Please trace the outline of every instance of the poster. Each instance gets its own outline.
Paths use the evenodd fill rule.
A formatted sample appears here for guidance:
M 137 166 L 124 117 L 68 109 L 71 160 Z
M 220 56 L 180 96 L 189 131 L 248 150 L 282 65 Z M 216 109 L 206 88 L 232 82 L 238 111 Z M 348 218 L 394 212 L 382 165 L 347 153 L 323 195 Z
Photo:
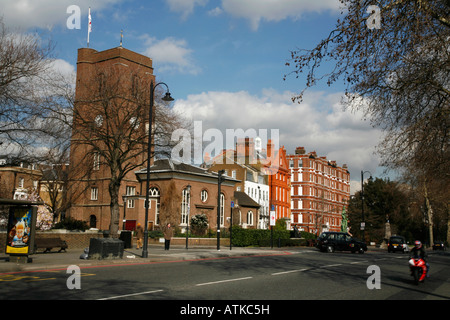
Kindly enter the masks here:
M 34 230 L 36 218 L 36 208 L 29 206 L 16 206 L 10 208 L 8 223 L 7 234 L 6 253 L 12 254 L 27 255 L 31 253 L 31 246 L 34 241 Z

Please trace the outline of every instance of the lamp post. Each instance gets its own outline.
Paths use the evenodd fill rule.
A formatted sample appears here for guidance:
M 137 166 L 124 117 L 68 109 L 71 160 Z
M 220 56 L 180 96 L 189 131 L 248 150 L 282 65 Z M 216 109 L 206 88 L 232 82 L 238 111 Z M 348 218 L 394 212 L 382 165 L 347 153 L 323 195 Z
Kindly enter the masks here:
M 145 215 L 144 236 L 144 241 L 142 255 L 143 259 L 148 257 L 148 220 L 149 198 L 150 173 L 151 151 L 151 144 L 152 140 L 151 136 L 152 132 L 153 112 L 154 100 L 154 91 L 158 85 L 164 85 L 167 89 L 166 93 L 162 100 L 169 102 L 175 100 L 171 96 L 169 91 L 169 87 L 165 83 L 161 82 L 155 85 L 152 79 L 150 86 L 150 98 L 149 121 L 148 137 L 147 164 L 146 191 Z
M 361 171 L 361 196 L 362 214 L 361 227 L 360 227 L 362 231 L 362 241 L 365 241 L 365 226 L 364 207 L 364 186 L 363 184 L 364 178 L 363 178 L 365 173 L 369 173 L 370 175 L 369 180 L 372 180 L 372 174 L 368 171 L 364 171 L 366 172 Z

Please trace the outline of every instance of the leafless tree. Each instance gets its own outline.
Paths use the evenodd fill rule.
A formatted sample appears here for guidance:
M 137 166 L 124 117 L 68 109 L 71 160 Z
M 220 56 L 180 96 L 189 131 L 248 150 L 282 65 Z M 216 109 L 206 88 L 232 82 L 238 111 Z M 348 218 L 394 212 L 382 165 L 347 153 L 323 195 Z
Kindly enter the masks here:
M 291 61 L 286 64 L 294 69 L 288 76 L 294 75 L 298 78 L 306 72 L 305 87 L 293 100 L 301 102 L 306 89 L 315 85 L 324 78 L 329 86 L 342 79 L 346 85 L 344 107 L 363 111 L 365 117 L 371 120 L 374 125 L 383 128 L 386 134 L 377 148 L 384 165 L 393 169 L 412 168 L 428 179 L 420 181 L 439 181 L 448 187 L 450 176 L 449 132 L 450 123 L 450 0 L 381 0 L 377 1 L 365 0 L 358 1 L 348 0 L 340 0 L 342 5 L 341 17 L 337 22 L 335 29 L 312 50 L 299 49 L 292 52 Z M 321 66 L 330 63 L 332 67 L 330 72 L 320 72 Z M 422 184 L 422 191 L 430 187 L 426 184 Z
M 0 140 L 3 150 L 7 150 L 6 147 L 14 143 L 17 153 L 23 147 L 33 143 L 35 133 L 39 131 L 39 124 L 34 121 L 39 114 L 40 110 L 36 107 L 35 100 L 37 93 L 36 81 L 49 69 L 50 65 L 53 45 L 50 41 L 46 43 L 36 34 L 13 33 L 4 24 L 0 17 L 0 134 Z
M 169 222 L 175 228 L 178 224 L 179 219 L 179 215 L 181 208 L 181 194 L 179 190 L 177 190 L 175 182 L 171 181 L 166 185 L 161 192 L 161 203 L 160 222 L 161 220 L 160 226 L 165 227 Z

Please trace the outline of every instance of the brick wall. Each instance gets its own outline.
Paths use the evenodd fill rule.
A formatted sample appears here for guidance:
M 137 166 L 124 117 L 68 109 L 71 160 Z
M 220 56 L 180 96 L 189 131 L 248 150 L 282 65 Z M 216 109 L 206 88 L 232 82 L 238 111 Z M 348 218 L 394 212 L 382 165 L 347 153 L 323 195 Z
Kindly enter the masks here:
M 103 238 L 103 233 L 99 232 L 91 233 L 93 232 L 56 232 L 48 231 L 44 232 L 36 231 L 36 238 L 51 238 L 58 237 L 67 242 L 69 249 L 83 249 L 89 246 L 91 238 Z M 217 238 L 189 238 L 189 246 L 193 246 L 197 245 L 202 246 L 216 246 L 217 242 Z M 4 253 L 6 244 L 6 231 L 0 231 L 0 253 Z M 172 238 L 171 245 L 185 245 L 187 239 L 183 238 Z M 221 246 L 229 246 L 229 238 L 221 238 L 220 241 Z M 149 244 L 164 244 L 158 239 L 149 239 Z M 136 243 L 134 236 L 133 239 L 133 247 L 135 247 Z
M 37 231 L 35 237 L 38 238 L 53 238 L 57 237 L 62 239 L 66 241 L 69 249 L 78 249 L 76 248 L 83 249 L 89 247 L 90 239 L 93 238 L 103 238 L 103 233 L 95 232 L 96 233 L 88 232 L 72 232 L 68 231 L 64 233 L 48 231 L 44 232 L 40 231 Z M 4 253 L 6 246 L 6 231 L 0 231 L 0 253 Z

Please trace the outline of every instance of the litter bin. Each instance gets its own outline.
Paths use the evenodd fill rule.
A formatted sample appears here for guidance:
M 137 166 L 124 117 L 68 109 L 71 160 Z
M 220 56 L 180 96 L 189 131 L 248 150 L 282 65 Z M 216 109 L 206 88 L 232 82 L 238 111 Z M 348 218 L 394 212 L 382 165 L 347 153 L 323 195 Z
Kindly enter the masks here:
M 122 240 L 111 238 L 90 238 L 89 254 L 88 259 L 106 259 L 123 258 L 124 244 Z
M 119 238 L 121 240 L 124 242 L 124 247 L 125 249 L 130 248 L 132 248 L 132 231 L 124 230 L 122 231 L 121 232 Z

